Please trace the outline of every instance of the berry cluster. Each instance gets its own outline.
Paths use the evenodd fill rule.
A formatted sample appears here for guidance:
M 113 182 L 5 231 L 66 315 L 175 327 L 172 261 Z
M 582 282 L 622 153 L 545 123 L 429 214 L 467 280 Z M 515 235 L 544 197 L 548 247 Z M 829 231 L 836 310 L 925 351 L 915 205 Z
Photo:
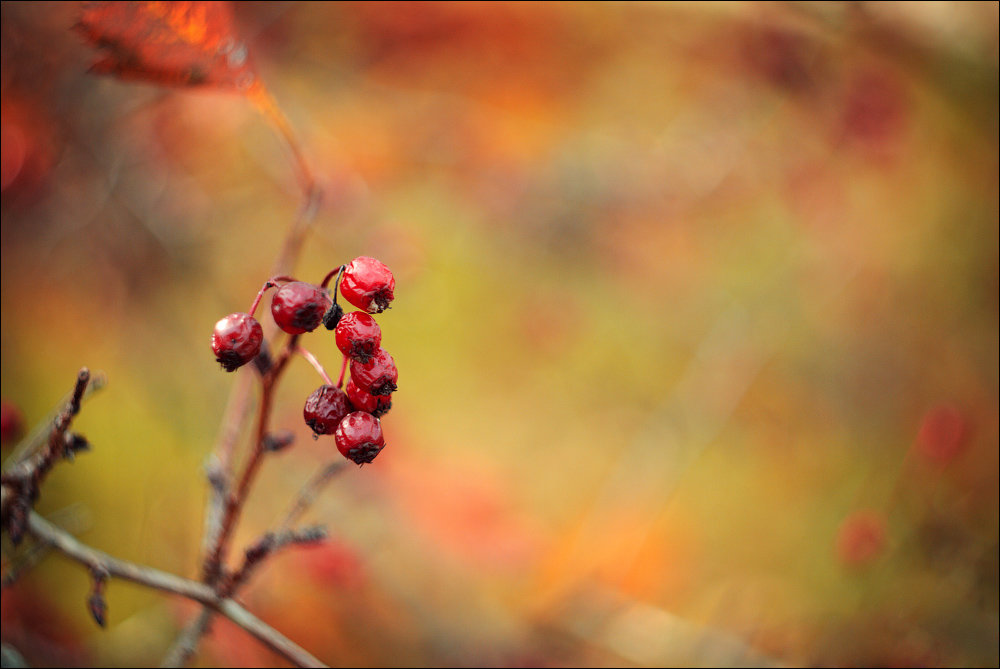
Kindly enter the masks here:
M 312 364 L 326 382 L 307 398 L 303 411 L 305 422 L 317 436 L 333 434 L 339 452 L 357 464 L 370 463 L 385 445 L 379 418 L 391 409 L 391 395 L 397 388 L 398 373 L 392 356 L 381 347 L 381 328 L 372 316 L 387 309 L 394 297 L 395 280 L 389 268 L 374 258 L 362 256 L 330 272 L 319 285 L 298 281 L 291 277 L 274 277 L 264 284 L 248 312 L 233 313 L 217 322 L 212 337 L 212 349 L 224 370 L 231 372 L 260 357 L 258 368 L 266 371 L 268 361 L 262 351 L 263 329 L 253 315 L 267 289 L 278 287 L 271 301 L 271 314 L 278 327 L 293 337 L 288 346 Z M 297 344 L 297 336 L 316 330 L 320 324 L 335 332 L 336 345 L 343 355 L 340 377 L 335 385 L 313 355 Z M 338 290 L 345 300 L 360 310 L 345 314 L 336 299 Z M 332 296 L 326 285 L 335 277 L 336 281 Z M 344 388 L 344 377 L 349 365 L 351 374 Z

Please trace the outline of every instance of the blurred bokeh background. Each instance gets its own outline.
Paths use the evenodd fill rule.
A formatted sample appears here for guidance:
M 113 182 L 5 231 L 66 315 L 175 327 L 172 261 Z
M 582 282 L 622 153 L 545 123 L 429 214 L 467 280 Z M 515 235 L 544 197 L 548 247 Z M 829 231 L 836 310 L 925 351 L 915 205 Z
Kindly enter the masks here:
M 257 68 L 293 124 L 327 194 L 294 274 L 311 282 L 359 254 L 379 257 L 395 271 L 398 298 L 379 322 L 401 374 L 393 409 L 383 420 L 389 446 L 372 465 L 346 472 L 322 495 L 307 520 L 328 523 L 333 537 L 322 547 L 286 551 L 265 567 L 242 598 L 249 608 L 319 657 L 336 665 L 997 665 L 998 659 L 998 4 L 997 3 L 238 3 L 234 14 Z M 95 53 L 72 31 L 77 4 L 2 3 L 2 394 L 31 425 L 44 420 L 84 365 L 107 374 L 109 385 L 87 403 L 76 424 L 95 449 L 53 473 L 37 507 L 89 543 L 119 556 L 197 578 L 208 459 L 236 376 L 220 372 L 207 343 L 216 319 L 246 308 L 268 274 L 302 199 L 286 150 L 269 125 L 243 97 L 207 89 L 172 89 L 87 74 Z M 2 593 L 2 636 L 34 665 L 123 665 L 156 663 L 194 608 L 172 597 L 112 581 L 108 629 L 98 631 L 84 607 L 90 580 L 82 568 L 53 555 Z M 311 440 L 300 416 L 304 399 L 321 381 L 301 359 L 282 382 L 274 425 L 296 431 L 295 446 L 267 462 L 237 535 L 245 544 L 273 526 L 307 477 L 338 455 L 330 439 Z M 237 628 L 218 622 L 198 662 L 239 666 L 280 662 Z M 302 342 L 328 367 L 339 366 L 333 337 L 321 330 Z

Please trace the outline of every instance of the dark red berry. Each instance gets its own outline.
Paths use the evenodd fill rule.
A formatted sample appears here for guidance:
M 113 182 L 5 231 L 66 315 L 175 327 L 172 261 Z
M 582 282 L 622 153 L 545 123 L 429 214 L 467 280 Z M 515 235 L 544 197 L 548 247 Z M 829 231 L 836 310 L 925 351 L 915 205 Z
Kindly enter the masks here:
M 345 268 L 340 284 L 340 290 L 345 299 L 356 307 L 370 313 L 380 313 L 389 307 L 390 302 L 394 299 L 394 291 L 395 283 L 393 275 L 389 268 L 380 261 L 371 257 L 363 256 L 354 259 Z
M 318 435 L 332 434 L 345 416 L 352 411 L 347 395 L 340 389 L 331 385 L 323 385 L 311 394 L 307 399 L 304 406 L 303 413 L 306 424 Z
M 336 326 L 335 337 L 338 348 L 347 356 L 360 362 L 367 362 L 379 350 L 381 341 L 381 330 L 374 318 L 362 311 L 356 311 L 345 315 Z
M 379 420 L 370 414 L 362 411 L 357 411 L 347 415 L 340 423 L 335 432 L 335 440 L 338 450 L 347 458 L 359 465 L 371 462 L 385 446 L 384 438 Z
M 397 389 L 398 372 L 391 354 L 380 347 L 370 358 L 367 362 L 361 362 L 357 360 L 351 360 L 350 366 L 351 378 L 357 387 L 374 395 L 388 396 Z
M 312 331 L 322 322 L 325 315 L 332 305 L 332 300 L 325 290 L 315 285 L 303 282 L 291 282 L 283 285 L 275 293 L 272 299 L 271 309 L 275 322 L 283 331 L 294 335 Z
M 215 326 L 211 339 L 212 349 L 218 361 L 226 371 L 231 372 L 254 359 L 260 350 L 263 339 L 262 327 L 253 317 L 246 313 L 233 313 L 218 321 Z
M 349 379 L 346 386 L 346 394 L 355 410 L 366 411 L 376 417 L 380 417 L 389 411 L 392 405 L 390 396 L 378 395 L 373 395 L 366 391 L 361 389 L 354 383 L 353 379 Z
M 24 419 L 22 414 L 16 405 L 3 399 L 0 403 L 0 441 L 5 444 L 17 440 L 22 434 L 24 430 Z

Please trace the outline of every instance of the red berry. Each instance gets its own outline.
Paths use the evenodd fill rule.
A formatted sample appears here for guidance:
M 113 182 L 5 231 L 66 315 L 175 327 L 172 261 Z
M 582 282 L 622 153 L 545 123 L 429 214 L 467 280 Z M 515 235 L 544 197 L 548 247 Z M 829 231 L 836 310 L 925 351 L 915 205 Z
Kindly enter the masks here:
M 246 313 L 233 313 L 218 321 L 215 326 L 211 339 L 212 349 L 218 361 L 226 371 L 232 372 L 256 357 L 260 350 L 263 339 L 262 327 L 253 317 Z
M 360 362 L 367 362 L 379 350 L 381 341 L 381 330 L 374 318 L 362 311 L 356 311 L 343 316 L 336 327 L 335 336 L 337 346 L 345 355 Z
M 885 516 L 876 511 L 862 510 L 853 513 L 844 520 L 838 530 L 836 541 L 836 550 L 837 556 L 841 563 L 848 567 L 857 568 L 868 566 L 880 556 L 885 548 L 887 531 Z
M 364 390 L 373 395 L 380 396 L 388 396 L 397 389 L 398 372 L 391 354 L 380 347 L 368 361 L 363 363 L 357 360 L 351 360 L 350 367 L 351 379 L 359 389 Z
M 385 446 L 384 438 L 379 420 L 370 414 L 362 411 L 358 411 L 349 414 L 341 421 L 335 432 L 335 440 L 338 450 L 347 458 L 358 464 L 370 463 Z
M 293 335 L 312 331 L 322 322 L 325 315 L 332 305 L 332 300 L 326 291 L 315 285 L 303 282 L 288 282 L 276 291 L 272 299 L 271 310 L 275 321 L 282 330 Z
M 351 261 L 346 267 L 340 283 L 340 290 L 345 299 L 356 307 L 370 313 L 380 313 L 389 307 L 390 302 L 394 299 L 394 292 L 395 282 L 392 273 L 387 266 L 377 259 L 365 256 L 361 256 Z
M 392 405 L 390 396 L 378 395 L 373 395 L 366 391 L 361 389 L 355 384 L 353 379 L 349 379 L 346 386 L 346 394 L 352 405 L 356 410 L 366 411 L 376 417 L 382 416 L 390 410 Z
M 24 419 L 22 414 L 16 405 L 3 399 L 0 403 L 0 441 L 5 444 L 13 441 L 19 438 L 22 434 L 24 430 Z
M 344 417 L 352 411 L 347 395 L 340 389 L 331 385 L 323 385 L 311 394 L 307 399 L 304 406 L 303 413 L 306 424 L 318 435 L 332 434 Z
M 916 444 L 918 452 L 927 459 L 939 465 L 945 465 L 960 455 L 967 445 L 969 432 L 966 422 L 961 411 L 951 405 L 943 404 L 934 407 L 924 415 L 918 432 Z

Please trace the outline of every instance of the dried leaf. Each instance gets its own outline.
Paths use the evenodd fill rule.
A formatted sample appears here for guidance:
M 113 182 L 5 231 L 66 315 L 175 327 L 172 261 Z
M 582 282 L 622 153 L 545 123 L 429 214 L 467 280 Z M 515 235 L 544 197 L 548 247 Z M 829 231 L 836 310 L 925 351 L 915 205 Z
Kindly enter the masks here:
M 94 73 L 114 75 L 124 79 L 141 80 L 171 86 L 193 86 L 204 85 L 243 91 L 249 90 L 257 79 L 249 63 L 247 47 L 234 35 L 232 9 L 228 2 L 89 2 L 84 4 L 79 22 L 76 27 L 89 42 L 104 51 L 91 68 Z

